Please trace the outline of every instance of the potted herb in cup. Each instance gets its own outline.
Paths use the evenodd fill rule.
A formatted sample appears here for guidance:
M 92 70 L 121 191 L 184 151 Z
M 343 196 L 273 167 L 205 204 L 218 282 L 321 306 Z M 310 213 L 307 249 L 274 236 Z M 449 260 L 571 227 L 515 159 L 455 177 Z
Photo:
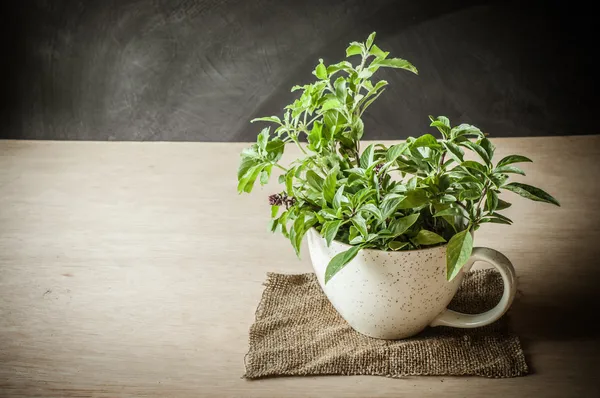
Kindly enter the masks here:
M 508 181 L 511 174 L 526 175 L 515 163 L 532 161 L 521 155 L 511 155 L 495 161 L 493 144 L 479 128 L 464 123 L 453 127 L 445 116 L 431 117 L 431 127 L 437 129 L 437 136 L 425 134 L 396 145 L 371 144 L 361 149 L 364 126 L 361 117 L 366 110 L 384 91 L 388 83 L 373 77 L 380 68 L 402 69 L 417 74 L 417 69 L 405 59 L 394 58 L 374 44 L 375 32 L 364 43 L 352 42 L 346 50 L 347 60 L 326 66 L 321 59 L 313 72 L 316 82 L 291 88 L 302 95 L 286 108 L 283 117 L 271 116 L 252 120 L 273 124 L 261 131 L 255 144 L 242 152 L 238 175 L 238 192 L 251 192 L 256 180 L 266 185 L 274 170 L 278 171 L 282 192 L 270 195 L 272 232 L 279 231 L 290 240 L 298 255 L 303 237 L 307 234 L 311 260 L 320 284 L 332 304 L 354 329 L 371 337 L 394 339 L 412 336 L 428 326 L 479 327 L 497 320 L 510 306 L 516 290 L 514 269 L 507 258 L 492 248 L 473 248 L 473 233 L 484 223 L 512 224 L 511 220 L 499 213 L 511 205 L 499 197 L 502 191 L 509 190 L 529 199 L 559 205 L 558 201 L 542 190 L 529 185 Z M 467 315 L 445 309 L 457 290 L 464 274 L 477 259 L 488 262 L 500 271 L 505 287 L 502 299 L 495 308 L 483 314 Z M 280 160 L 287 144 L 297 145 L 303 157 L 283 166 Z M 466 160 L 465 153 L 469 151 L 476 160 Z

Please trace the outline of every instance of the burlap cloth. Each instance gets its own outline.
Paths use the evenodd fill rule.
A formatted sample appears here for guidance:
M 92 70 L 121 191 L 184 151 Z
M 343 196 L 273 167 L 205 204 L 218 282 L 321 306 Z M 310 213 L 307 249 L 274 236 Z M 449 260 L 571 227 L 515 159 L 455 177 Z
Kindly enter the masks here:
M 278 376 L 336 375 L 376 375 L 392 377 L 415 375 L 474 375 L 497 378 L 514 377 L 526 374 L 528 370 L 518 337 L 511 334 L 506 316 L 488 326 L 475 329 L 458 329 L 446 327 L 429 328 L 413 338 L 395 341 L 374 339 L 360 334 L 352 329 L 333 308 L 319 286 L 314 274 L 289 275 L 269 273 L 261 301 L 256 312 L 256 322 L 250 327 L 249 350 L 245 358 L 246 373 L 244 377 L 249 379 Z M 502 281 L 498 273 L 492 270 L 479 270 L 467 274 L 462 285 L 450 306 L 454 310 L 469 313 L 479 313 L 491 308 L 499 301 L 503 288 Z

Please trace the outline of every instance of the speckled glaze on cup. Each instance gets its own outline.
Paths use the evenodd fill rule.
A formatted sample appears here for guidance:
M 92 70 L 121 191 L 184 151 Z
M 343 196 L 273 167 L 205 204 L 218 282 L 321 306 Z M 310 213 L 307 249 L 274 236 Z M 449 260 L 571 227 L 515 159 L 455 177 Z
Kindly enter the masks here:
M 509 309 L 516 291 L 515 272 L 509 260 L 499 252 L 488 248 L 474 248 L 472 256 L 459 274 L 451 281 L 446 280 L 446 246 L 420 250 L 392 252 L 364 249 L 325 285 L 324 278 L 327 265 L 335 255 L 348 249 L 348 245 L 334 241 L 330 247 L 314 228 L 307 233 L 311 261 L 321 287 L 332 304 L 344 319 L 358 332 L 374 338 L 387 339 L 401 339 L 415 335 L 428 326 L 448 326 L 464 328 L 480 327 L 496 321 Z M 485 261 L 497 268 L 503 278 L 504 292 L 498 305 L 485 313 L 473 315 L 459 313 L 446 308 L 456 293 L 465 274 L 476 261 Z

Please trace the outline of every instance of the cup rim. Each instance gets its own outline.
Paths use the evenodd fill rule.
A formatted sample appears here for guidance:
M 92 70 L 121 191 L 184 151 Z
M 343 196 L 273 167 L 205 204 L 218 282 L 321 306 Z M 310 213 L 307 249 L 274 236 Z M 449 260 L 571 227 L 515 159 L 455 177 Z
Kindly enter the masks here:
M 448 245 L 448 241 L 445 244 L 428 248 L 396 251 L 389 251 L 370 248 L 366 248 L 360 249 L 361 251 L 383 253 L 405 253 L 420 252 L 431 251 L 441 249 L 446 249 Z M 343 247 L 350 248 L 356 246 L 335 240 L 333 240 L 332 243 L 335 242 Z M 320 239 L 324 240 L 324 239 L 317 230 L 313 226 L 309 229 L 312 230 Z

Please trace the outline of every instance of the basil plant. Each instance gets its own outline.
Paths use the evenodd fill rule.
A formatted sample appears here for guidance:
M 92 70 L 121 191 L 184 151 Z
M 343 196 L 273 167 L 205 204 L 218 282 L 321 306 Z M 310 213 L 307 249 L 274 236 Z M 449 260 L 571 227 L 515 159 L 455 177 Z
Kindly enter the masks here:
M 361 149 L 361 139 L 364 133 L 363 114 L 384 91 L 389 82 L 375 79 L 375 74 L 382 68 L 394 68 L 417 74 L 417 69 L 407 60 L 394 58 L 374 44 L 375 32 L 364 43 L 352 42 L 346 50 L 347 59 L 328 66 L 321 60 L 313 72 L 315 82 L 291 88 L 300 95 L 292 104 L 286 106 L 282 117 L 272 116 L 251 120 L 270 124 L 258 134 L 257 142 L 242 152 L 238 173 L 238 192 L 251 192 L 257 179 L 263 185 L 268 182 L 273 172 L 277 172 L 282 191 L 270 196 L 271 214 L 270 230 L 282 232 L 299 255 L 302 240 L 309 228 L 315 228 L 329 244 L 334 240 L 352 245 L 350 249 L 335 256 L 327 266 L 326 282 L 355 257 L 360 249 L 369 248 L 387 251 L 413 250 L 447 244 L 447 279 L 453 279 L 470 256 L 473 244 L 472 233 L 484 223 L 512 224 L 511 220 L 500 212 L 512 205 L 499 197 L 506 189 L 532 200 L 559 205 L 558 201 L 539 188 L 508 180 L 511 174 L 526 175 L 516 164 L 532 161 L 525 156 L 511 155 L 495 161 L 493 144 L 479 128 L 466 124 L 453 126 L 445 116 L 429 117 L 435 133 L 412 137 L 397 145 L 371 144 Z M 288 165 L 280 162 L 287 144 L 297 146 L 302 156 Z M 471 152 L 475 160 L 465 160 L 466 152 Z

